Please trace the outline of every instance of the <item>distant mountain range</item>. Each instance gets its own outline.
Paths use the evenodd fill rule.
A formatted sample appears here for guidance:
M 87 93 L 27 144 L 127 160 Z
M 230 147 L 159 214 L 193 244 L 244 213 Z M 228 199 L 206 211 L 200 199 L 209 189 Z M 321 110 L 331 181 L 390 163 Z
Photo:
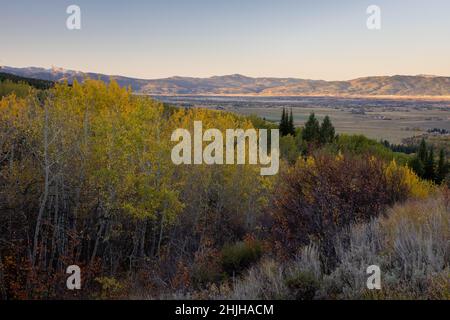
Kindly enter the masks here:
M 135 93 L 154 95 L 245 95 L 268 96 L 311 96 L 315 95 L 322 96 L 326 95 L 335 96 L 450 96 L 450 77 L 424 75 L 410 76 L 399 75 L 391 76 L 380 76 L 366 77 L 345 81 L 310 80 L 291 78 L 253 78 L 237 74 L 224 76 L 216 76 L 208 78 L 178 77 L 150 80 L 93 73 L 86 73 L 58 68 L 47 69 L 34 67 L 18 68 L 4 66 L 0 68 L 0 72 L 12 74 L 23 77 L 52 81 L 62 81 L 66 80 L 70 83 L 75 79 L 82 81 L 87 77 L 94 79 L 100 79 L 107 82 L 114 78 L 121 86 L 130 86 Z

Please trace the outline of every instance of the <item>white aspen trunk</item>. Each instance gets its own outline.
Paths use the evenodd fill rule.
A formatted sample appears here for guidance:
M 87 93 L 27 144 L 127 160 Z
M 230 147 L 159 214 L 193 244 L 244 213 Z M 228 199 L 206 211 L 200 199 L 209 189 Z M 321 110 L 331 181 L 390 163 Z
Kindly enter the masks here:
M 41 200 L 41 202 L 36 222 L 33 243 L 32 259 L 31 264 L 34 268 L 38 247 L 38 242 L 40 230 L 42 219 L 45 209 L 48 197 L 49 187 L 49 180 L 50 172 L 48 150 L 48 116 L 49 118 L 48 111 L 48 107 L 46 103 L 44 105 L 45 112 L 44 121 L 44 138 L 43 136 L 44 142 L 44 191 Z

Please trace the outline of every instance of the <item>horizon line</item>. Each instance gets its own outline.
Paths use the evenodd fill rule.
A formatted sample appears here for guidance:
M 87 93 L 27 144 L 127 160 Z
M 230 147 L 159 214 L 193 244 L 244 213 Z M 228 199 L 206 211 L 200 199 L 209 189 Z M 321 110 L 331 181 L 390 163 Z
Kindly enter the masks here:
M 417 74 L 397 74 L 371 75 L 359 76 L 354 78 L 337 80 L 330 80 L 309 78 L 290 76 L 252 76 L 239 73 L 232 73 L 219 75 L 215 74 L 207 76 L 199 76 L 177 75 L 155 78 L 144 78 L 136 76 L 117 74 L 104 73 L 104 72 L 78 70 L 69 68 L 55 66 L 53 65 L 49 67 L 39 66 L 16 66 L 1 64 L 0 66 L 0 70 L 4 67 L 10 68 L 23 69 L 31 68 L 48 70 L 57 69 L 66 71 L 77 72 L 85 74 L 93 73 L 111 77 L 120 77 L 138 80 L 150 81 L 171 79 L 176 78 L 208 79 L 216 77 L 222 77 L 239 76 L 254 79 L 289 79 L 313 81 L 338 82 L 342 82 L 355 80 L 364 78 L 387 77 L 403 76 L 410 77 L 422 77 L 449 78 L 450 76 L 430 74 L 423 73 Z

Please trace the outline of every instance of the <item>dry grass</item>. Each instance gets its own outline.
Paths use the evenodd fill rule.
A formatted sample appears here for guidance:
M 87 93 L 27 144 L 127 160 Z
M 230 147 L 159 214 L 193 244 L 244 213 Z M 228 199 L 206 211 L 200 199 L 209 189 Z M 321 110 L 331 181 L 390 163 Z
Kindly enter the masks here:
M 369 223 L 353 226 L 336 239 L 336 251 L 339 261 L 337 267 L 329 274 L 323 274 L 320 268 L 320 259 L 314 244 L 301 249 L 297 258 L 286 264 L 281 264 L 272 260 L 266 260 L 248 271 L 246 276 L 236 282 L 228 298 L 241 299 L 256 299 L 275 298 L 292 299 L 297 297 L 296 293 L 289 286 L 289 280 L 295 275 L 302 275 L 298 279 L 305 279 L 304 274 L 312 275 L 312 280 L 304 284 L 315 291 L 313 298 L 318 299 L 450 299 L 450 211 L 444 195 L 438 195 L 423 201 L 411 201 L 401 205 L 397 205 L 389 211 L 386 217 L 376 219 Z M 367 275 L 366 268 L 371 264 L 379 265 L 382 273 L 382 290 L 372 292 L 366 288 Z

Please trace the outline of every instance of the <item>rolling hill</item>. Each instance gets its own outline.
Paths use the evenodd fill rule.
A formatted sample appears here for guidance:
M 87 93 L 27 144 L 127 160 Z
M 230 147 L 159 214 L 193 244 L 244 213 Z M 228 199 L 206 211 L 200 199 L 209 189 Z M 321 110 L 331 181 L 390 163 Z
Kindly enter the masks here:
M 45 69 L 32 67 L 26 68 L 5 67 L 0 68 L 0 72 L 12 74 L 17 76 L 50 81 L 62 81 L 66 80 L 70 83 L 75 79 L 82 82 L 86 77 L 106 81 L 114 79 L 122 86 L 130 86 L 135 93 L 154 95 L 245 95 L 268 96 L 306 96 L 319 95 L 344 96 L 450 96 L 450 77 L 422 75 L 412 76 L 399 75 L 366 77 L 345 81 L 335 81 L 313 80 L 290 78 L 254 78 L 237 74 L 222 76 L 215 76 L 207 78 L 177 77 L 150 80 L 93 73 L 86 73 L 58 68 Z

